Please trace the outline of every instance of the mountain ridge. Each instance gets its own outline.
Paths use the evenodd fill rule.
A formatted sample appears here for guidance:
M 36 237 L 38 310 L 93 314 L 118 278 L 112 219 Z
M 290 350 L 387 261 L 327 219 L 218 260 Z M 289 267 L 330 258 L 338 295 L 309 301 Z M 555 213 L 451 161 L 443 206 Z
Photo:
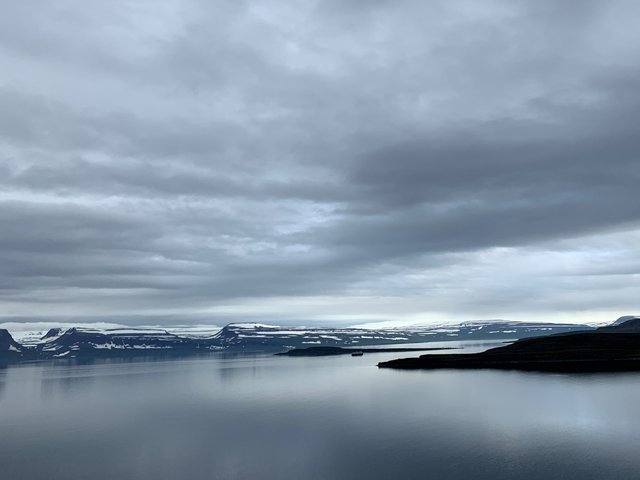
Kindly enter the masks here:
M 247 352 L 271 352 L 315 346 L 351 347 L 416 343 L 457 340 L 505 340 L 591 329 L 588 325 L 556 324 L 531 322 L 495 321 L 485 322 L 476 321 L 452 325 L 421 326 L 410 329 L 381 329 L 377 330 L 346 327 L 335 328 L 319 327 L 286 327 L 257 323 L 230 323 L 213 335 L 192 335 L 171 333 L 166 328 L 129 327 L 125 328 L 92 328 L 88 327 L 52 328 L 35 340 L 31 339 L 28 344 L 21 344 L 13 339 L 8 331 L 4 330 L 5 343 L 0 344 L 3 359 L 49 359 L 82 357 L 176 355 L 203 354 L 218 351 Z

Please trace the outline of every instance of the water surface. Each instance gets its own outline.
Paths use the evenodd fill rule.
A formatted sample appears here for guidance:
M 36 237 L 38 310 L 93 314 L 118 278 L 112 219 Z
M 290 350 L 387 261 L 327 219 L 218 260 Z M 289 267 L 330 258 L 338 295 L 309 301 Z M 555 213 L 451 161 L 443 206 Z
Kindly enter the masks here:
M 22 365 L 0 369 L 0 479 L 88 480 L 93 479 L 171 479 L 194 478 L 231 479 L 538 479 L 543 478 L 628 480 L 640 477 L 640 420 L 637 413 L 640 402 L 640 374 L 560 375 L 495 371 L 399 371 L 375 368 L 377 362 L 399 357 L 396 353 L 297 359 L 267 355 L 245 356 L 218 356 L 170 361 L 105 361 L 83 364 L 65 362 Z M 476 343 L 471 350 L 486 348 Z

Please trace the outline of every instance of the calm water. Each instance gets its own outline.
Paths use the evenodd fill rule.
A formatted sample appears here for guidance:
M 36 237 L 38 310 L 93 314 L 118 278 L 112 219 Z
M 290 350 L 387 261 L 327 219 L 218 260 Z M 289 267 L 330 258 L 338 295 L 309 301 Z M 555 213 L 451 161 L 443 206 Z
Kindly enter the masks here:
M 640 479 L 640 374 L 601 375 L 548 375 L 486 371 L 464 372 L 453 371 L 409 372 L 376 369 L 375 364 L 398 354 L 373 354 L 360 357 L 291 358 L 269 356 L 204 358 L 172 361 L 105 362 L 81 365 L 59 364 L 24 365 L 0 370 L 0 479 L 5 480 L 179 479 L 198 478 L 227 479 L 543 479 Z

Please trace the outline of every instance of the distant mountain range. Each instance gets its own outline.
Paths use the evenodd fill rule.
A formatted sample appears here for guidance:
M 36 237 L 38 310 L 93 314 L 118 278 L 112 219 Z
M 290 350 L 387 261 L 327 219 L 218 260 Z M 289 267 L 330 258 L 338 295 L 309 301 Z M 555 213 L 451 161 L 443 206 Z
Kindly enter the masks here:
M 362 346 L 458 340 L 475 340 L 514 339 L 580 330 L 589 330 L 594 328 L 587 325 L 536 323 L 501 321 L 478 321 L 462 323 L 457 325 L 416 326 L 412 327 L 383 329 L 341 328 L 330 328 L 280 327 L 258 324 L 230 324 L 223 328 L 216 336 L 220 341 L 220 345 L 228 348 L 260 350 L 268 350 L 288 348 L 300 348 L 314 346 Z
M 478 321 L 451 325 L 425 326 L 386 329 L 281 327 L 255 323 L 231 323 L 212 335 L 176 333 L 174 329 L 148 328 L 106 328 L 102 329 L 82 327 L 62 328 L 53 328 L 40 337 L 28 336 L 29 342 L 18 343 L 6 329 L 0 329 L 0 359 L 7 361 L 125 356 L 158 356 L 204 354 L 217 351 L 244 352 L 272 352 L 314 346 L 327 346 L 346 347 L 416 343 L 455 340 L 488 340 L 515 339 L 593 329 L 589 325 L 512 322 L 508 321 Z

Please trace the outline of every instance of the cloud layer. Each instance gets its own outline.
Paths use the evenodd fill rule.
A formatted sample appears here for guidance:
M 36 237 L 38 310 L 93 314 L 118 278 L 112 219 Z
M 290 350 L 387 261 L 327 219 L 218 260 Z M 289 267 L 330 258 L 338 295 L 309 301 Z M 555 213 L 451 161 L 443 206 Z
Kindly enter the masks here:
M 6 317 L 164 317 L 194 321 L 257 317 L 285 321 L 433 320 L 488 317 L 590 321 L 638 310 L 640 294 L 640 129 L 637 119 L 640 112 L 640 33 L 635 26 L 640 6 L 630 1 L 508 1 L 292 2 L 116 1 L 90 6 L 78 0 L 4 2 L 0 25 L 0 244 L 0 314 Z

